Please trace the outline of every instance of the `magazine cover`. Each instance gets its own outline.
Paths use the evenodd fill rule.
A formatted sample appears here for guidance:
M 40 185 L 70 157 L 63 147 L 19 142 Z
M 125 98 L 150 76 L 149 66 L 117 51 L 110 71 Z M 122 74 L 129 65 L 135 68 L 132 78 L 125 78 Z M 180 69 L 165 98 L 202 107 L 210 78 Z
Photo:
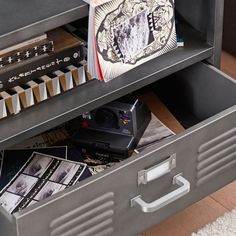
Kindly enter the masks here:
M 71 186 L 80 181 L 82 175 L 86 168 L 86 164 L 78 162 L 74 162 L 53 156 L 47 155 L 42 153 L 34 152 L 24 165 L 5 187 L 0 191 L 0 205 L 6 210 L 10 213 L 16 212 L 24 208 L 37 202 L 45 199 L 50 196 Z
M 163 54 L 177 47 L 174 13 L 174 0 L 158 0 L 154 1 L 150 0 L 144 1 L 122 0 L 114 0 L 108 1 L 104 0 L 97 5 L 95 1 L 90 2 L 90 17 L 89 28 L 89 33 L 88 44 L 90 44 L 88 48 L 88 69 L 92 76 L 96 75 L 101 80 L 108 81 L 145 62 Z

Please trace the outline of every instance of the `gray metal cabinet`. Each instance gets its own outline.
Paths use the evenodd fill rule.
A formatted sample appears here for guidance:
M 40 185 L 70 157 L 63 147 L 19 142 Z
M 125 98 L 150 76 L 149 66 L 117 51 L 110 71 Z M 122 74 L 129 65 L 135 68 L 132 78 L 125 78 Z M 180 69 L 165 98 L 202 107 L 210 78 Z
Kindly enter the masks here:
M 123 95 L 148 85 L 165 81 L 169 87 L 181 89 L 179 98 L 185 108 L 200 121 L 183 132 L 159 143 L 155 146 L 133 158 L 128 159 L 103 172 L 98 174 L 43 201 L 12 215 L 8 214 L 0 207 L 0 234 L 6 236 L 76 236 L 135 235 L 147 228 L 195 202 L 236 179 L 236 144 L 236 82 L 215 67 L 219 66 L 222 23 L 223 0 L 176 0 L 176 7 L 187 23 L 183 30 L 186 46 L 178 49 L 153 60 L 131 71 L 108 83 L 94 81 L 72 90 L 62 95 L 24 111 L 18 115 L 1 121 L 0 132 L 0 147 L 4 149 L 31 136 L 69 120 L 86 111 L 113 100 Z M 86 12 L 86 6 L 79 1 L 72 1 L 67 5 L 64 1 L 56 0 L 60 7 L 53 8 L 54 4 L 46 1 L 42 8 L 48 6 L 52 7 L 46 11 L 48 15 L 34 14 L 35 27 L 26 20 L 24 27 L 17 25 L 17 29 L 11 28 L 8 33 L 0 31 L 0 46 L 3 41 L 6 47 L 8 39 L 13 40 L 16 32 L 24 39 L 25 32 L 33 35 L 73 20 Z M 28 8 L 33 7 L 40 2 L 30 0 Z M 163 84 L 161 88 L 168 94 L 169 88 Z M 1 4 L 6 5 L 2 0 Z

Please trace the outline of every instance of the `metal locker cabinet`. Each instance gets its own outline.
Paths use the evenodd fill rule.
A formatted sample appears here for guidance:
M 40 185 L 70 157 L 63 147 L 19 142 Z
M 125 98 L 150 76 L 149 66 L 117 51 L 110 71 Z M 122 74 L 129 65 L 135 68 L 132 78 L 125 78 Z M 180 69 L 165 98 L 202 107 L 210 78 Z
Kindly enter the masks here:
M 139 232 L 197 201 L 235 179 L 235 155 L 236 95 L 236 83 L 229 77 L 215 68 L 219 66 L 222 31 L 223 0 L 176 0 L 176 7 L 187 23 L 183 28 L 185 47 L 180 48 L 146 63 L 107 83 L 93 81 L 24 111 L 15 116 L 11 116 L 1 121 L 0 132 L 0 148 L 4 149 L 21 141 L 71 119 L 85 112 L 145 86 L 161 81 L 171 81 L 171 77 L 165 77 L 173 74 L 173 86 L 181 84 L 186 107 L 201 121 L 183 132 L 159 143 L 145 152 L 140 154 L 134 159 L 130 158 L 101 173 L 87 179 L 75 185 L 17 213 L 10 215 L 0 208 L 0 227 L 5 236 L 72 236 L 135 235 Z M 9 4 L 1 1 L 2 6 L 0 12 L 0 44 L 2 48 L 18 42 L 16 39 L 23 40 L 87 15 L 87 6 L 81 1 L 73 0 L 69 3 L 62 0 L 41 2 L 34 0 L 28 1 L 25 8 L 15 0 Z M 15 22 L 18 16 L 23 16 L 26 8 L 30 12 L 23 17 L 21 22 Z M 10 14 L 16 6 L 18 10 L 17 15 Z M 3 9 L 9 13 L 2 21 Z M 36 5 L 41 11 L 33 11 Z M 195 8 L 194 15 L 189 9 Z M 201 62 L 206 59 L 208 64 Z

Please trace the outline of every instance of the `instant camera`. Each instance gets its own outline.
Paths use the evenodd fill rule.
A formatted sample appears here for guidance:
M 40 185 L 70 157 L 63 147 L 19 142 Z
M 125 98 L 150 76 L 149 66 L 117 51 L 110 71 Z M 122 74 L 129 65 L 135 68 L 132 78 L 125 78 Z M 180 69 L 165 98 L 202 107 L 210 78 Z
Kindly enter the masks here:
M 144 132 L 151 118 L 151 113 L 145 104 L 136 98 L 124 97 L 120 99 L 107 104 L 83 115 L 82 126 L 73 138 L 80 149 L 83 155 L 88 155 L 94 158 L 108 162 L 114 160 L 118 160 L 126 158 L 130 156 Z

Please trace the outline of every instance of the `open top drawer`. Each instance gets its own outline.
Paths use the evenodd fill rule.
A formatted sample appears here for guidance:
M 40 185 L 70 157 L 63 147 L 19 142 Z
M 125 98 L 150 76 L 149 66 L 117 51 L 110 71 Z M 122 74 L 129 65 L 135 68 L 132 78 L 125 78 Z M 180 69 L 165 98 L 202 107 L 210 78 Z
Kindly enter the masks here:
M 213 67 L 203 63 L 199 63 L 155 84 L 162 91 L 169 102 L 177 103 L 195 117 L 199 122 L 180 134 L 171 137 L 161 142 L 133 158 L 128 159 L 103 172 L 98 174 L 43 201 L 12 215 L 7 214 L 3 208 L 0 209 L 0 223 L 1 231 L 7 236 L 74 236 L 79 235 L 83 236 L 122 235 L 133 235 L 158 222 L 207 195 L 235 179 L 236 157 L 236 82 L 229 77 Z

